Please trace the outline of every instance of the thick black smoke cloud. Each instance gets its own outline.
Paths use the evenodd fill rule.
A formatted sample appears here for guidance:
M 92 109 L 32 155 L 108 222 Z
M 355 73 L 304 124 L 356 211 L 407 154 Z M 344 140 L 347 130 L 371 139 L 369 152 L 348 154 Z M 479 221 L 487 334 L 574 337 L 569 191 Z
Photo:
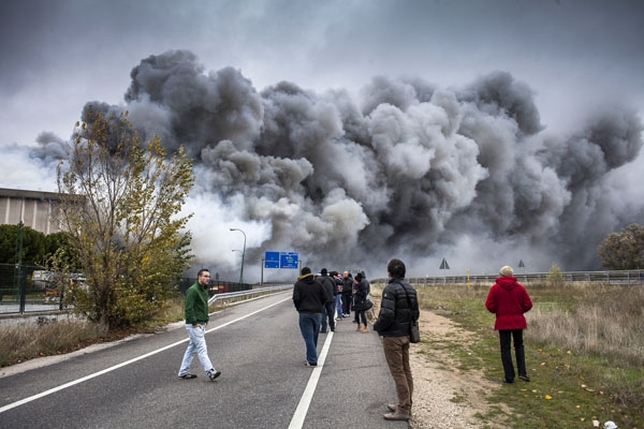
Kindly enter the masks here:
M 225 219 L 255 225 L 263 237 L 248 247 L 247 264 L 259 264 L 264 250 L 297 251 L 314 267 L 365 267 L 381 274 L 389 257 L 406 257 L 412 274 L 422 275 L 446 256 L 459 259 L 457 267 L 489 272 L 524 259 L 531 270 L 547 270 L 553 262 L 568 270 L 597 268 L 596 247 L 606 235 L 631 222 L 642 222 L 641 208 L 617 204 L 620 196 L 608 184 L 609 173 L 635 159 L 642 145 L 642 126 L 635 111 L 614 107 L 589 119 L 587 127 L 570 136 L 550 136 L 541 121 L 531 88 L 504 72 L 493 73 L 459 90 L 439 89 L 419 79 L 395 81 L 377 76 L 356 95 L 340 89 L 319 94 L 284 81 L 258 92 L 240 71 L 230 68 L 208 73 L 190 51 L 172 51 L 146 58 L 131 71 L 132 82 L 125 95 L 126 107 L 92 103 L 95 108 L 114 111 L 129 110 L 132 122 L 148 139 L 156 132 L 170 149 L 184 145 L 194 158 L 198 184 L 191 197 L 197 207 L 212 212 L 213 216 L 196 216 L 191 229 L 202 231 Z M 230 247 L 200 241 L 196 233 L 195 251 L 201 258 L 234 269 Z

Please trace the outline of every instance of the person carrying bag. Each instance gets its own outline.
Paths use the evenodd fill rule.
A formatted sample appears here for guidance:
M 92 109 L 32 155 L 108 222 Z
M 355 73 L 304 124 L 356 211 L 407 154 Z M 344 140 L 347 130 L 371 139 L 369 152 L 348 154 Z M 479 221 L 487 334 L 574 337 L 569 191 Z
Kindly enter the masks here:
M 383 291 L 380 311 L 374 329 L 382 336 L 384 354 L 395 384 L 398 400 L 397 404 L 388 404 L 387 409 L 391 412 L 383 415 L 385 420 L 410 420 L 413 390 L 413 381 L 409 358 L 410 336 L 412 328 L 417 322 L 420 315 L 416 291 L 404 279 L 406 272 L 405 264 L 400 259 L 391 259 L 386 267 L 390 279 L 388 284 Z

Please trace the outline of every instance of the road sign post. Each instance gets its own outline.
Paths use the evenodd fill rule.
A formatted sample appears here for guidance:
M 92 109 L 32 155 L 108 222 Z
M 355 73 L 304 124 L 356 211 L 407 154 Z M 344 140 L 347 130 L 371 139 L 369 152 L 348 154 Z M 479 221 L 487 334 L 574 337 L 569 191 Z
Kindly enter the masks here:
M 439 268 L 441 270 L 449 270 L 450 268 L 448 263 L 446 259 L 444 258 L 443 258 Z M 444 276 L 444 285 L 446 282 L 446 276 Z

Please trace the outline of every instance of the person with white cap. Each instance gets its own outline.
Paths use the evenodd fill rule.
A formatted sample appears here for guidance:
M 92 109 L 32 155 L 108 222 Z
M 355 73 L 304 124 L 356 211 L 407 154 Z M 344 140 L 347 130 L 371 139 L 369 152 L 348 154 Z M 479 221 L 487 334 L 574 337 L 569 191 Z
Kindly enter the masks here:
M 530 381 L 526 368 L 523 338 L 523 330 L 527 328 L 527 324 L 524 314 L 532 308 L 532 303 L 529 295 L 524 286 L 517 282 L 517 278 L 513 276 L 513 269 L 509 266 L 503 266 L 500 271 L 500 277 L 496 279 L 496 283 L 490 288 L 485 304 L 487 310 L 496 315 L 495 328 L 499 333 L 502 365 L 504 370 L 503 383 L 513 383 L 515 376 L 511 352 L 511 342 L 514 341 L 515 356 L 519 378 L 527 382 Z
M 612 421 L 606 421 L 604 425 L 604 429 L 616 429 L 619 427 Z

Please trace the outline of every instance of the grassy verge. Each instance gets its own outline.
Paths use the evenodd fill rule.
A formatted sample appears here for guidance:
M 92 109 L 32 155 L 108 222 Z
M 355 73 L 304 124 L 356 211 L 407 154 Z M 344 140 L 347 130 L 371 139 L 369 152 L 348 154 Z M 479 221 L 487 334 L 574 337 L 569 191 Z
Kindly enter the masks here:
M 486 378 L 499 384 L 499 388 L 489 392 L 487 401 L 493 406 L 488 414 L 480 416 L 482 424 L 502 421 L 509 427 L 517 429 L 550 428 L 593 428 L 592 420 L 614 420 L 620 428 L 644 428 L 644 337 L 642 333 L 643 324 L 644 292 L 641 287 L 629 287 L 590 285 L 551 287 L 540 285 L 526 285 L 535 305 L 531 312 L 527 313 L 528 329 L 525 333 L 526 359 L 531 383 L 518 381 L 510 386 L 499 383 L 503 375 L 497 333 L 492 330 L 495 316 L 487 312 L 484 303 L 489 287 L 471 287 L 449 285 L 417 287 L 421 308 L 438 312 L 454 321 L 470 334 L 466 343 L 448 338 L 432 339 L 432 348 L 443 348 L 446 367 L 453 366 L 454 358 L 463 371 L 483 371 Z
M 110 334 L 103 328 L 95 324 L 69 319 L 71 320 L 62 320 L 55 323 L 45 322 L 38 323 L 26 322 L 4 326 L 0 326 L 0 344 L 4 345 L 0 349 L 0 366 L 6 366 L 22 362 L 37 357 L 57 355 L 71 352 L 95 343 L 115 340 L 114 333 Z
M 104 326 L 71 317 L 57 320 L 51 320 L 44 317 L 39 318 L 37 322 L 23 322 L 15 324 L 0 324 L 0 344 L 9 346 L 0 348 L 0 367 L 7 366 L 23 362 L 30 359 L 46 356 L 59 355 L 72 352 L 94 344 L 116 341 L 137 333 L 148 333 L 153 332 L 160 327 L 183 319 L 183 299 L 178 297 L 171 300 L 163 311 L 144 325 L 121 329 L 107 330 Z

